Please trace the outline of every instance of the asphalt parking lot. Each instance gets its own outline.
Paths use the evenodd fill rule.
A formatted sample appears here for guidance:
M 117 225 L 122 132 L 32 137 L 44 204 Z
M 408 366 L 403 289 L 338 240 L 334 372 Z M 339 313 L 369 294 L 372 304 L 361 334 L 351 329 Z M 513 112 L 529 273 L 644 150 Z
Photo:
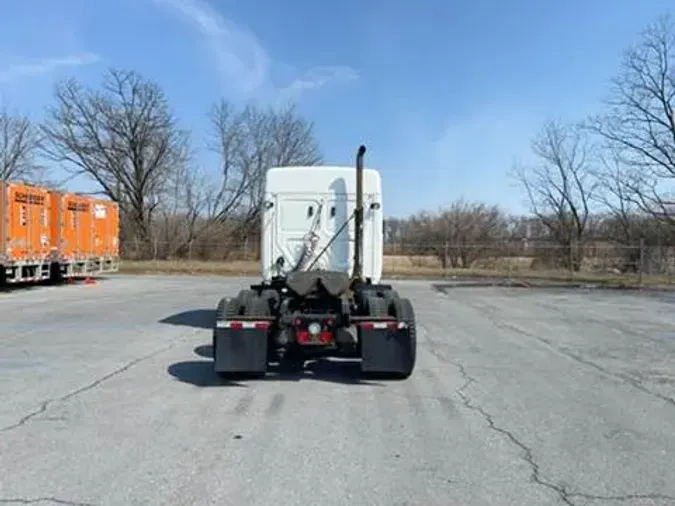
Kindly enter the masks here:
M 413 377 L 403 382 L 362 381 L 355 362 L 309 362 L 304 373 L 282 375 L 270 373 L 266 379 L 224 385 L 211 372 L 210 341 L 213 310 L 220 296 L 234 294 L 252 280 L 241 278 L 118 275 L 95 284 L 18 290 L 0 294 L 0 504 L 138 505 L 407 505 L 675 505 L 675 323 L 672 316 L 675 295 L 609 291 L 480 287 L 435 289 L 426 281 L 396 282 L 400 294 L 413 298 L 419 325 L 418 365 Z

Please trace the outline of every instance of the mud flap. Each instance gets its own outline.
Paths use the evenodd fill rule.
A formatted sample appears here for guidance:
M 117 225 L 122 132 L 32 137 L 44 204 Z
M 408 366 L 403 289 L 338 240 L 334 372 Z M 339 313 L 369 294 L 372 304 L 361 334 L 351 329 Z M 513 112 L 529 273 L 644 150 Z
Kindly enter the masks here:
M 267 370 L 267 330 L 246 328 L 238 329 L 216 327 L 214 331 L 213 342 L 214 371 L 218 373 L 241 373 L 264 374 Z
M 408 377 L 412 372 L 415 362 L 414 353 L 409 329 L 369 329 L 359 328 L 359 336 L 361 347 L 361 369 L 363 373 L 374 373 L 390 375 L 398 377 Z

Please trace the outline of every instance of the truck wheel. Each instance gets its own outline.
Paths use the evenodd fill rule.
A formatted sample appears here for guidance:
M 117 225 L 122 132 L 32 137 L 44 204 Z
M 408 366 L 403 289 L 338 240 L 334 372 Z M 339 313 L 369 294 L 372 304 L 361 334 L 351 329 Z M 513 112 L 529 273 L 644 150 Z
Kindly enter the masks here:
M 216 309 L 212 341 L 212 351 L 214 358 L 216 355 L 216 327 L 217 321 L 222 321 L 230 319 L 237 316 L 239 313 L 239 302 L 237 298 L 230 298 L 224 297 L 220 299 Z
M 270 315 L 272 312 L 272 308 L 277 309 L 280 301 L 280 297 L 279 293 L 275 290 L 271 289 L 266 289 L 261 292 L 260 297 L 266 301 L 270 310 Z
M 254 293 L 247 301 L 244 314 L 247 316 L 263 317 L 267 317 L 271 315 L 271 310 L 269 305 L 269 301 L 266 297 L 258 296 Z
M 374 317 L 383 316 L 394 316 L 399 323 L 407 323 L 407 329 L 398 329 L 394 331 L 374 330 L 369 330 L 360 338 L 361 364 L 362 372 L 368 377 L 375 377 L 391 379 L 406 379 L 411 375 L 415 367 L 416 355 L 416 337 L 415 316 L 412 304 L 408 298 L 396 298 L 388 303 L 384 297 L 378 298 L 373 297 L 368 299 L 369 315 Z
M 384 317 L 388 316 L 388 305 L 386 299 L 379 297 L 375 295 L 370 295 L 365 299 L 366 303 L 366 315 L 374 317 Z
M 242 315 L 246 314 L 247 308 L 249 307 L 251 299 L 258 296 L 253 290 L 245 289 L 240 291 L 237 297 L 238 303 L 239 301 L 238 315 Z
M 269 313 L 269 307 L 264 299 L 252 292 L 252 296 L 247 294 L 240 298 L 226 299 L 221 299 L 216 310 L 216 320 L 214 324 L 213 343 L 214 368 L 220 377 L 226 379 L 233 379 L 246 377 L 255 378 L 264 376 L 267 369 L 267 336 L 265 330 L 252 329 L 243 331 L 251 333 L 247 336 L 238 335 L 236 330 L 233 334 L 216 326 L 218 321 L 236 319 L 241 316 L 266 317 Z M 241 298 L 247 299 L 246 306 L 243 312 L 241 306 Z
M 398 376 L 402 379 L 408 378 L 412 373 L 414 369 L 416 361 L 416 350 L 417 346 L 416 335 L 416 319 L 414 309 L 411 301 L 407 298 L 400 298 L 400 297 L 391 301 L 391 306 L 393 306 L 395 316 L 399 322 L 404 322 L 408 325 L 409 333 L 409 342 L 410 364 L 408 370 Z
M 394 288 L 385 292 L 383 296 L 387 304 L 388 308 L 388 315 L 395 316 L 394 301 L 400 299 L 398 292 Z
M 247 295 L 246 305 L 242 314 L 248 317 L 268 317 L 271 315 L 271 311 L 268 298 L 256 294 L 255 292 L 251 291 L 251 295 Z M 261 378 L 266 375 L 266 371 L 247 373 L 247 376 L 251 378 Z M 269 352 L 270 348 L 269 339 L 267 342 L 267 349 L 265 353 L 268 363 L 270 358 Z

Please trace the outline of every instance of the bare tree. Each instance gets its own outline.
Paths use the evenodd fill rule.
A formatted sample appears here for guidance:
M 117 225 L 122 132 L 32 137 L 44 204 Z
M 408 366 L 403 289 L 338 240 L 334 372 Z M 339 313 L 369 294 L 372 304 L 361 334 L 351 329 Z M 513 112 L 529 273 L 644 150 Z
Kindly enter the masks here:
M 159 208 L 160 221 L 156 225 L 154 234 L 159 244 L 156 256 L 162 258 L 191 256 L 192 246 L 205 226 L 205 213 L 211 200 L 207 193 L 208 185 L 206 176 L 202 171 L 190 166 L 184 165 L 176 168 L 170 175 Z
M 223 100 L 213 106 L 210 117 L 214 130 L 215 137 L 209 144 L 210 148 L 218 153 L 220 158 L 220 179 L 207 190 L 209 222 L 223 222 L 236 216 L 240 221 L 242 231 L 252 226 L 259 215 L 262 198 L 264 177 L 268 169 L 274 166 L 303 165 L 317 165 L 323 163 L 314 134 L 313 125 L 298 114 L 294 106 L 279 110 L 262 110 L 250 105 L 239 111 Z
M 102 193 L 119 203 L 126 223 L 133 228 L 132 234 L 147 247 L 151 238 L 151 225 L 156 211 L 174 171 L 186 165 L 189 160 L 189 137 L 178 128 L 163 92 L 158 85 L 145 79 L 136 72 L 111 69 L 106 75 L 100 91 L 85 89 L 74 78 L 60 83 L 55 90 L 56 105 L 49 110 L 49 116 L 42 128 L 44 135 L 42 150 L 49 159 L 62 163 L 72 172 L 86 175 L 97 183 Z
M 640 236 L 640 228 L 638 222 L 639 208 L 636 203 L 633 189 L 635 184 L 631 180 L 630 169 L 623 164 L 620 156 L 609 150 L 608 154 L 600 154 L 601 167 L 596 173 L 599 183 L 598 189 L 592 197 L 608 210 L 607 224 L 611 223 L 611 227 L 604 227 L 607 238 L 625 245 L 634 245 Z
M 612 89 L 607 103 L 608 112 L 590 118 L 587 125 L 590 130 L 601 137 L 617 154 L 619 161 L 627 168 L 622 175 L 622 188 L 641 209 L 675 224 L 671 206 L 673 183 L 675 176 L 675 28 L 671 16 L 665 15 L 647 27 L 640 42 L 627 50 L 619 73 L 612 81 Z
M 424 212 L 416 214 L 408 221 L 406 242 L 415 243 L 415 253 L 419 255 L 434 255 L 440 260 L 443 268 L 450 266 L 454 268 L 469 268 L 476 260 L 490 255 L 498 241 L 508 236 L 508 219 L 498 206 L 489 206 L 482 203 L 459 200 L 446 209 L 441 210 L 435 214 Z
M 597 183 L 591 161 L 591 149 L 589 143 L 580 128 L 551 121 L 546 123 L 532 144 L 533 152 L 540 160 L 539 164 L 530 168 L 520 167 L 516 168 L 516 175 L 526 191 L 532 211 L 545 226 L 553 239 L 561 247 L 557 253 L 557 260 L 568 266 L 571 262 L 575 270 L 580 269 L 581 257 L 581 244 L 590 216 L 590 206 Z M 576 245 L 573 252 L 568 248 Z
M 157 253 L 161 257 L 172 256 L 202 258 L 231 258 L 241 244 L 259 231 L 257 220 L 261 206 L 264 176 L 269 167 L 287 165 L 316 165 L 322 162 L 313 132 L 313 125 L 297 114 L 294 106 L 279 110 L 271 109 L 263 110 L 251 105 L 239 109 L 222 99 L 213 106 L 209 114 L 212 132 L 206 146 L 219 158 L 218 170 L 198 170 L 193 167 L 178 169 L 171 174 L 161 206 L 161 225 L 155 228 L 164 248 Z
M 37 174 L 38 167 L 34 160 L 39 140 L 36 129 L 27 116 L 10 114 L 4 107 L 0 112 L 0 180 L 22 179 L 32 181 Z

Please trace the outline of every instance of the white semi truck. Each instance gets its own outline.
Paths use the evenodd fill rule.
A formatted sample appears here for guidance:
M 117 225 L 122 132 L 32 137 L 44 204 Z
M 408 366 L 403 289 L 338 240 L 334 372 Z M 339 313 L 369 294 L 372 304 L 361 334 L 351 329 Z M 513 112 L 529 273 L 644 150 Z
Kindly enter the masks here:
M 240 291 L 236 297 L 224 297 L 218 302 L 213 333 L 214 371 L 225 376 L 237 375 L 264 376 L 270 362 L 280 358 L 302 364 L 305 360 L 320 356 L 359 357 L 363 374 L 402 378 L 408 378 L 414 370 L 416 358 L 416 331 L 414 310 L 410 299 L 398 295 L 391 285 L 381 284 L 383 261 L 383 216 L 381 178 L 376 170 L 362 167 L 366 146 L 360 146 L 356 159 L 356 168 L 335 166 L 301 167 L 273 167 L 266 174 L 263 205 L 261 216 L 261 282 Z

